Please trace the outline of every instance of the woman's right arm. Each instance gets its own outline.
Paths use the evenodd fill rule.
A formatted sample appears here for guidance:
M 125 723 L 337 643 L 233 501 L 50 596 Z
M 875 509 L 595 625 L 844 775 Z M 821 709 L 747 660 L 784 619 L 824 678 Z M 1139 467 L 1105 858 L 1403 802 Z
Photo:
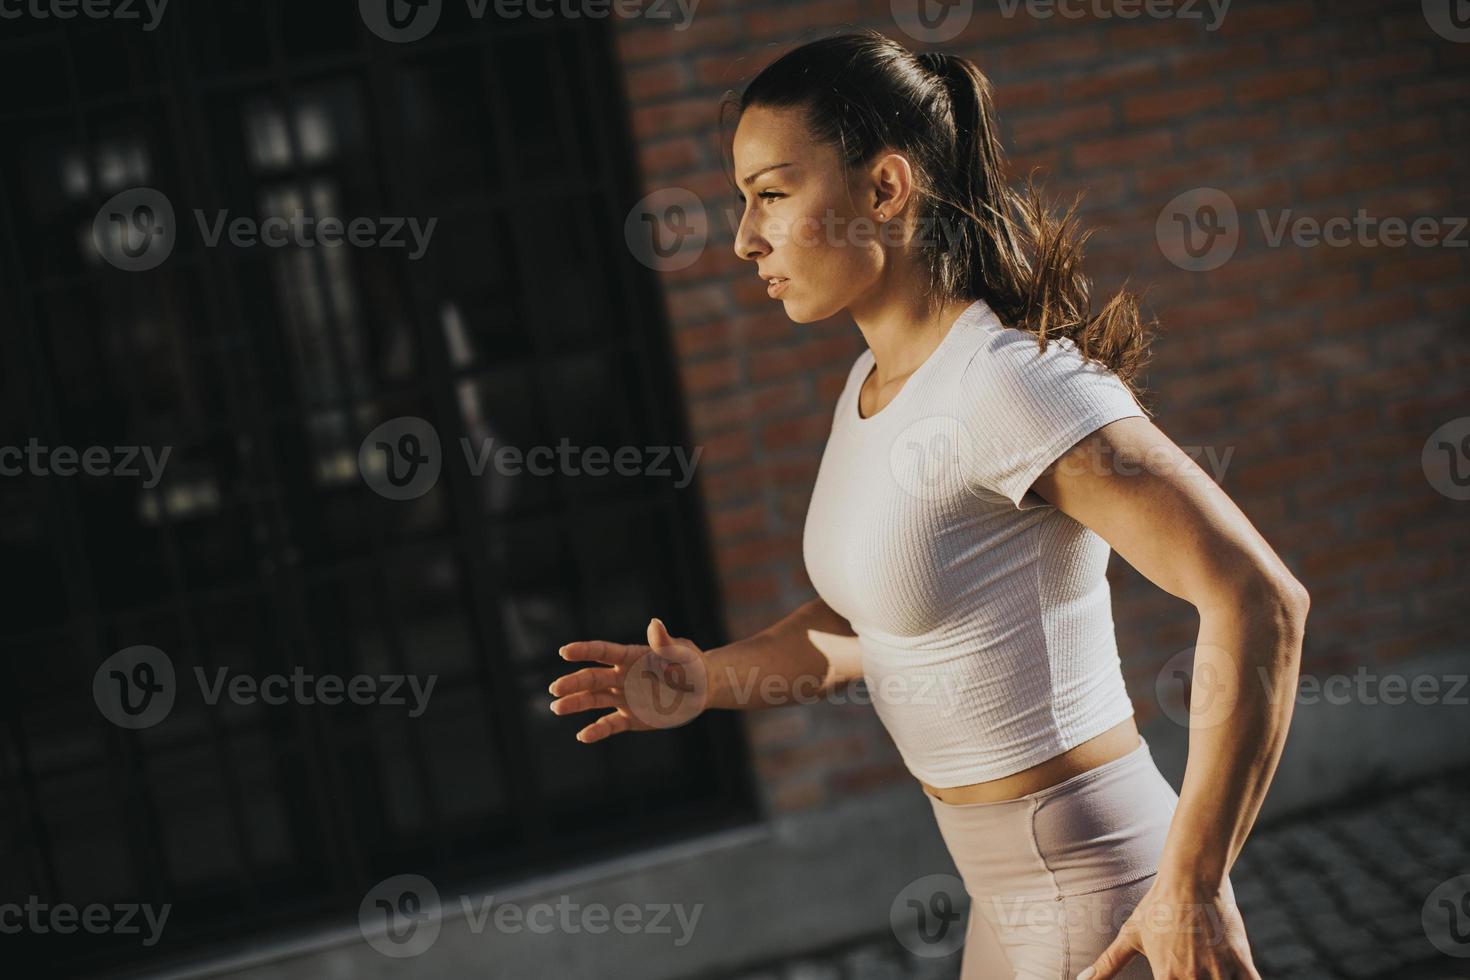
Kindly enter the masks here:
M 705 651 L 688 639 L 671 636 L 655 616 L 647 626 L 648 645 L 595 640 L 570 642 L 558 649 L 563 660 L 595 664 L 554 679 L 547 690 L 556 697 L 548 707 L 558 716 L 595 708 L 613 708 L 577 733 L 578 740 L 589 744 L 622 732 L 679 727 L 709 708 L 752 710 L 790 703 L 808 703 L 861 676 L 861 650 L 850 624 L 818 598 L 810 601 L 748 639 Z
M 773 624 L 750 637 L 705 652 L 709 676 L 709 697 L 707 707 L 737 710 L 753 710 L 795 703 L 808 703 L 861 677 L 861 652 L 856 634 L 848 621 L 816 597 Z

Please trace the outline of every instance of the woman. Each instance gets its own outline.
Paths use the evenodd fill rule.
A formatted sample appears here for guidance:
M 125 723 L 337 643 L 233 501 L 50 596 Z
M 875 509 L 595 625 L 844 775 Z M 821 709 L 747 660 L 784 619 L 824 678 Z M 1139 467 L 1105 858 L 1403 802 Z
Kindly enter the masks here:
M 1094 315 L 1077 262 L 1083 240 L 1041 206 L 1029 181 L 1024 196 L 1008 188 L 988 80 L 971 61 L 932 52 L 919 56 L 871 30 L 827 38 L 798 47 L 766 68 L 740 95 L 732 154 L 743 213 L 733 245 L 799 324 L 849 312 L 867 341 L 838 400 L 804 528 L 804 562 L 818 597 L 753 637 L 706 652 L 651 620 L 645 646 L 585 640 L 561 648 L 566 660 L 603 662 L 555 680 L 553 712 L 614 708 L 577 734 L 580 741 L 683 723 L 707 707 L 751 708 L 805 700 L 863 676 L 882 722 L 925 792 L 972 901 L 962 967 L 963 978 L 1258 978 L 1228 877 L 1281 755 L 1292 699 L 1273 704 L 1266 692 L 1295 689 L 1308 595 L 1241 512 L 1144 414 L 1131 385 L 1149 350 L 1135 298 L 1122 291 Z M 1161 588 L 1194 604 L 1201 615 L 1194 670 L 1213 678 L 1208 713 L 1196 703 L 1181 794 L 1162 779 L 1137 731 L 1116 653 L 1105 570 L 1110 547 Z

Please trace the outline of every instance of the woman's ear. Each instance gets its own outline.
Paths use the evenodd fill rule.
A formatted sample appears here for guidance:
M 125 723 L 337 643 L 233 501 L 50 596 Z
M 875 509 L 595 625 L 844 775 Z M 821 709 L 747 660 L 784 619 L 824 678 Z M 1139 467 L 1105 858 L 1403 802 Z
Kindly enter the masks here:
M 879 157 L 870 169 L 869 176 L 871 186 L 870 205 L 878 220 L 888 220 L 901 212 L 913 190 L 913 171 L 906 156 L 895 152 L 888 152 Z

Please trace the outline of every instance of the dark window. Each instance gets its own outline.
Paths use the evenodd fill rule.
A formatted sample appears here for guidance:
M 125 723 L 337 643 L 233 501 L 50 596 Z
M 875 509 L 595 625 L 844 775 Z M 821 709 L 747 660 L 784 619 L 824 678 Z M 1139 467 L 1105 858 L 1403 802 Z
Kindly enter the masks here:
M 676 488 L 676 477 L 475 476 L 459 443 L 689 448 L 655 279 L 622 244 L 622 216 L 639 195 L 607 20 L 471 20 L 452 2 L 431 39 L 397 46 L 376 39 L 357 18 L 357 5 L 215 0 L 170 6 L 156 29 L 88 19 L 7 21 L 0 45 L 0 295 L 0 446 L 171 448 L 163 476 L 0 476 L 6 612 L 0 631 L 0 903 L 171 905 L 158 945 L 119 935 L 6 935 L 3 955 L 25 975 L 88 976 L 252 947 L 264 936 L 353 923 L 366 888 L 392 874 L 419 872 L 444 887 L 501 881 L 751 819 L 756 810 L 736 717 L 718 712 L 676 731 L 581 746 L 572 735 L 601 712 L 554 718 L 546 684 L 567 669 L 555 647 L 577 637 L 639 640 L 651 613 L 684 634 L 723 642 L 696 484 Z M 387 706 L 205 703 L 195 676 L 291 674 L 433 674 L 438 686 L 420 718 Z M 231 216 L 438 217 L 428 251 L 416 261 L 403 248 L 210 246 L 204 229 L 224 210 Z M 179 679 L 177 702 L 163 723 L 131 731 L 108 722 L 92 698 L 93 675 L 110 654 L 138 644 L 165 651 Z M 155 269 L 127 272 L 101 261 L 89 235 L 101 204 L 139 185 L 162 192 L 176 211 L 174 251 Z M 430 492 L 390 501 L 363 483 L 357 450 L 376 425 L 403 415 L 428 419 L 443 442 L 443 474 Z

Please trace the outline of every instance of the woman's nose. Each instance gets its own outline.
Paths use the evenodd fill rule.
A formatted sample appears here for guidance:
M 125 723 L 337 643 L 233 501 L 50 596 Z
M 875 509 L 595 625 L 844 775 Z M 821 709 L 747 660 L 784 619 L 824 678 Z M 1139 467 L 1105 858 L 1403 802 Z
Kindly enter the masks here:
M 754 260 L 769 252 L 769 247 L 762 237 L 753 226 L 753 222 L 748 220 L 748 216 L 742 216 L 736 231 L 734 242 L 734 249 L 736 256 L 743 260 Z

